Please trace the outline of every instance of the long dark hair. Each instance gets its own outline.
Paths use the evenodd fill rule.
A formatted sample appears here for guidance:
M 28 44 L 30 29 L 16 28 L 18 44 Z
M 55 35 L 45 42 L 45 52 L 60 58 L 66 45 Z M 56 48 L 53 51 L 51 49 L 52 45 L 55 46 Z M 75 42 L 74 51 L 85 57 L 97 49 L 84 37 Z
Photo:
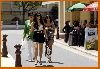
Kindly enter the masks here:
M 35 13 L 34 16 L 34 20 L 33 18 L 34 22 L 34 28 L 38 29 L 38 28 L 39 24 L 38 26 L 37 16 L 40 16 L 40 22 L 44 27 L 44 25 L 41 14 L 39 13 Z
M 47 23 L 47 19 L 49 18 L 50 20 L 50 22 L 51 24 L 52 20 L 50 16 L 48 15 L 47 15 L 44 20 L 45 23 Z

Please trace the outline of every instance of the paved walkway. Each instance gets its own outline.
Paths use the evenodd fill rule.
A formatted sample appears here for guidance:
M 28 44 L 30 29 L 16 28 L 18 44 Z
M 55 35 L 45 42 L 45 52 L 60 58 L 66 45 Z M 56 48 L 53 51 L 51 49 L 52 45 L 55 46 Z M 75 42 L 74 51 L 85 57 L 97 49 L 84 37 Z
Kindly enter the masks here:
M 9 53 L 8 54 L 7 56 L 9 57 L 2 57 L 2 54 L 1 57 L 1 67 L 15 67 L 15 61 Z M 2 45 L 1 47 L 1 54 L 2 52 Z
M 61 39 L 56 39 L 55 37 L 55 42 L 57 42 L 59 44 L 60 43 L 59 47 L 60 45 L 60 48 L 62 44 L 63 48 L 67 48 L 71 48 L 80 52 L 85 53 L 89 55 L 91 55 L 97 58 L 98 58 L 98 51 L 94 50 L 85 50 L 85 48 L 83 47 L 73 46 L 69 46 L 67 42 L 66 44 L 64 41 L 64 39 L 59 38 Z M 2 57 L 1 58 L 1 67 L 15 67 L 15 61 L 12 56 L 8 53 L 8 58 Z M 2 49 L 2 45 L 1 48 Z M 66 51 L 65 49 L 64 51 Z M 58 59 L 57 57 L 56 59 Z M 57 49 L 58 51 L 58 48 Z M 69 50 L 70 50 L 71 49 L 69 49 Z M 1 51 L 2 51 L 3 50 L 1 50 Z
M 65 40 L 60 38 L 58 39 L 55 38 L 55 41 L 60 43 L 64 45 L 65 46 L 67 46 L 74 49 L 82 52 L 93 56 L 98 57 L 98 51 L 94 50 L 85 50 L 85 47 L 72 46 L 69 46 L 67 42 L 66 44 L 64 41 Z

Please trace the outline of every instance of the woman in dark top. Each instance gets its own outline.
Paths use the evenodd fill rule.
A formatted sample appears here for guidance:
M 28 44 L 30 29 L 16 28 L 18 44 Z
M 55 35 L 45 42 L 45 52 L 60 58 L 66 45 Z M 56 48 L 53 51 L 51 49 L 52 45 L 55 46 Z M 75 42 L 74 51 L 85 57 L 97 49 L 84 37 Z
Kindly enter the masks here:
M 54 35 L 55 27 L 53 22 L 50 16 L 48 15 L 47 15 L 44 20 L 45 25 L 45 29 L 46 41 L 46 48 L 45 55 L 48 59 L 48 62 L 51 62 L 51 58 L 52 50 L 52 46 L 54 42 Z M 50 50 L 50 53 L 47 52 Z
M 40 64 L 41 65 L 42 65 L 41 58 L 42 60 L 43 48 L 43 44 L 45 40 L 44 35 L 44 25 L 41 14 L 40 13 L 36 13 L 34 16 L 34 27 L 33 25 L 34 29 L 34 32 L 33 39 L 35 46 L 35 65 L 37 65 L 37 61 L 38 51 L 39 50 Z M 39 48 L 39 49 L 38 50 L 38 48 Z
M 80 46 L 84 46 L 85 36 L 85 30 L 87 22 L 87 20 L 84 20 L 84 21 L 83 25 L 82 23 L 79 29 L 79 35 L 78 40 L 79 38 L 78 43 L 79 48 Z
M 85 34 L 85 32 L 86 24 L 82 24 L 79 29 L 78 40 L 78 44 L 79 48 L 80 46 L 84 46 Z
M 62 31 L 65 33 L 65 37 L 64 41 L 67 43 L 69 38 L 69 34 L 70 30 L 69 21 L 66 21 L 65 24 L 66 24 Z

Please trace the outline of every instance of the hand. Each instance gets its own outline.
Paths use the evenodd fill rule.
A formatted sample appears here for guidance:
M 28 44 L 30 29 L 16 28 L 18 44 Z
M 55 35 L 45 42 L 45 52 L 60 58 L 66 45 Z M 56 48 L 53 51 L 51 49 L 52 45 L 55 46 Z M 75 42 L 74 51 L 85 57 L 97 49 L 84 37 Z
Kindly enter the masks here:
M 49 49 L 51 49 L 51 47 L 52 46 L 48 45 Z

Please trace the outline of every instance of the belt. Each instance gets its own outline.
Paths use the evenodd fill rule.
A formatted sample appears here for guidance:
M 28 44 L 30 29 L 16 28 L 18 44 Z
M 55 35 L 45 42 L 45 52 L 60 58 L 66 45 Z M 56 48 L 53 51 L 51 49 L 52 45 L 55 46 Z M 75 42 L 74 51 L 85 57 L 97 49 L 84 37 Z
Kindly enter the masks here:
M 43 33 L 43 31 L 34 31 L 38 33 Z

